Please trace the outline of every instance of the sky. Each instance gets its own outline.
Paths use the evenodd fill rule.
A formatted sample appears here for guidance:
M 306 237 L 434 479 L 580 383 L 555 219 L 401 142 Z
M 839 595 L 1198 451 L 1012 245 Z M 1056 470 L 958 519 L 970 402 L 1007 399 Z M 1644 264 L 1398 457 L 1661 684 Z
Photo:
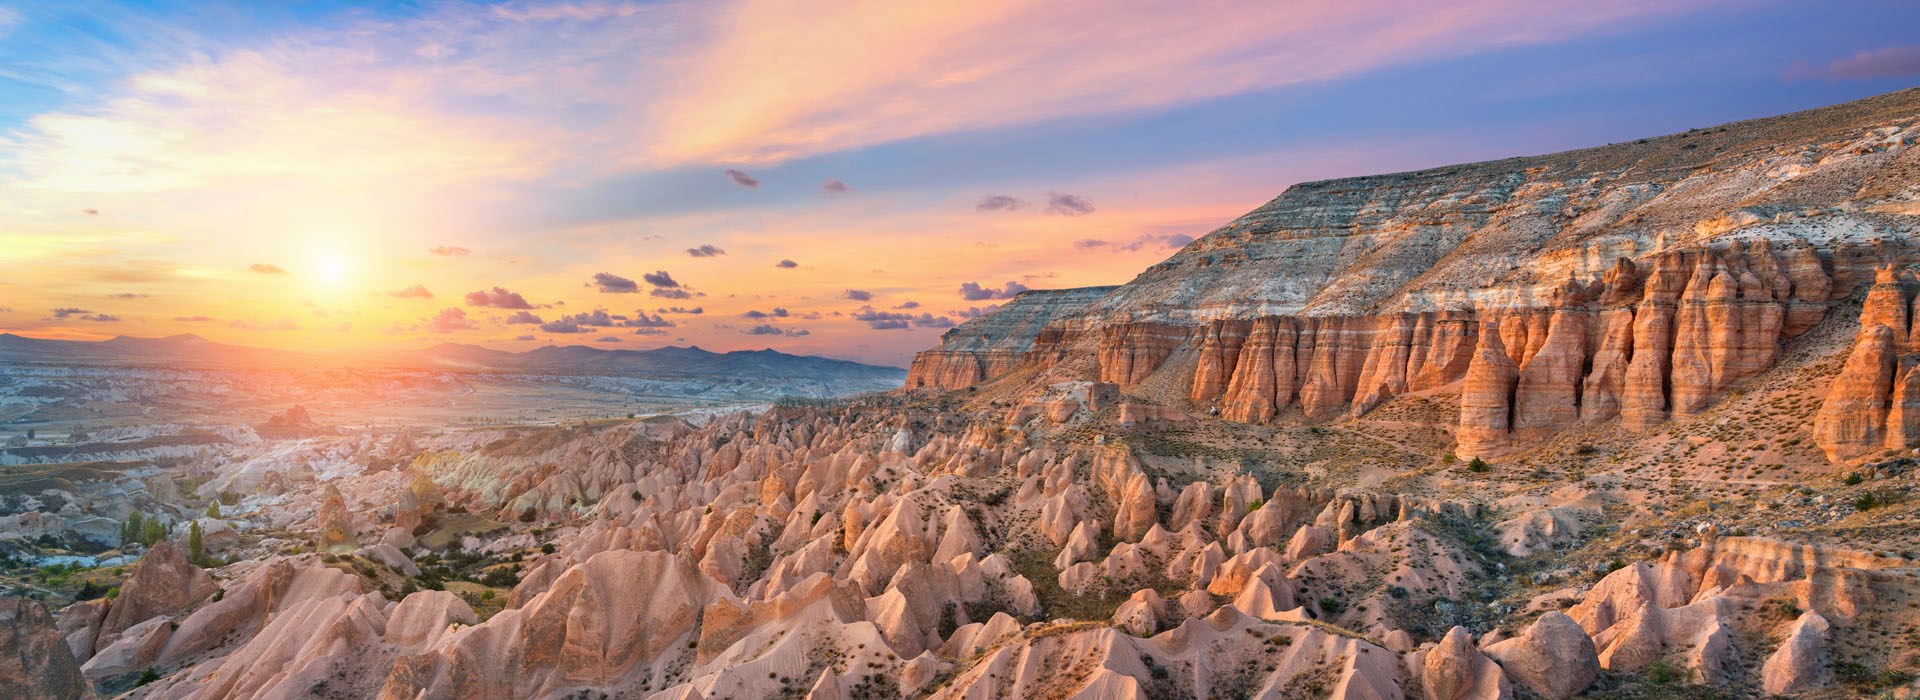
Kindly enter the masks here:
M 764 348 L 902 366 L 946 330 L 1024 290 L 1119 283 L 1298 182 L 1587 147 L 1841 102 L 1920 85 L 1920 1 L 1553 0 L 1212 2 L 929 0 L 344 4 L 329 2 L 0 2 L 0 332 L 74 340 L 190 333 L 232 344 L 318 351 L 411 348 L 456 341 L 515 351 L 562 343 L 626 350 L 690 344 L 717 351 Z

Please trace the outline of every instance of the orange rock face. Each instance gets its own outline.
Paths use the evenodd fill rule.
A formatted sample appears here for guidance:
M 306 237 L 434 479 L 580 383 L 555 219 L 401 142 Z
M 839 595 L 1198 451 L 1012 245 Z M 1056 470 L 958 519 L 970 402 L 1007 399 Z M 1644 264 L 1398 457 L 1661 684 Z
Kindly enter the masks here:
M 1123 323 L 1104 328 L 1098 357 L 1100 368 L 1100 381 L 1116 383 L 1124 388 L 1140 383 L 1153 373 L 1172 352 L 1186 341 L 1187 331 L 1184 327 L 1157 323 Z
M 1835 377 L 1824 402 L 1815 418 L 1813 430 L 1814 440 L 1832 461 L 1841 461 L 1866 454 L 1879 448 L 1884 438 L 1883 431 L 1889 411 L 1889 389 L 1893 381 L 1896 359 L 1893 331 L 1885 325 L 1873 325 L 1861 331 L 1839 375 Z
M 1496 454 L 1508 447 L 1512 419 L 1511 402 L 1519 371 L 1510 358 L 1497 327 L 1484 328 L 1463 384 L 1460 402 L 1460 420 L 1456 435 L 1458 456 L 1465 459 Z

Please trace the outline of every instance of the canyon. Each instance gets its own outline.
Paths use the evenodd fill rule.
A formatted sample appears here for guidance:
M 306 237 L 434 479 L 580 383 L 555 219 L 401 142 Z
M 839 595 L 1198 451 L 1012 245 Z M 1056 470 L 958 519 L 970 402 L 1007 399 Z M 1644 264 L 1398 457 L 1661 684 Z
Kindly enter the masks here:
M 80 444 L 142 446 L 40 454 L 1 481 L 9 563 L 60 545 L 89 552 L 95 566 L 14 566 L 4 582 L 22 596 L 0 609 L 0 680 L 38 697 L 336 698 L 1399 698 L 1920 697 L 1920 497 L 1920 249 L 1920 88 L 1827 108 L 1572 152 L 1298 185 L 1118 286 L 1027 291 L 945 333 L 892 391 L 613 418 L 451 424 L 398 431 L 278 404 L 243 422 L 190 419 Z

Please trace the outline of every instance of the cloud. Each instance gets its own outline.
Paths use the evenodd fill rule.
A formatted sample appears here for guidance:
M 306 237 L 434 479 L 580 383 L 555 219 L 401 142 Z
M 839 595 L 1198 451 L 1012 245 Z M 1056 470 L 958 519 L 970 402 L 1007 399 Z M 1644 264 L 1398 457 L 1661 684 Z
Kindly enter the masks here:
M 726 251 L 710 244 L 704 244 L 695 248 L 688 248 L 687 253 L 693 257 L 700 258 L 715 257 L 721 255 L 725 255 Z
M 681 283 L 676 280 L 667 272 L 663 270 L 660 270 L 655 272 L 643 274 L 643 279 L 649 284 L 655 287 L 662 288 L 678 288 L 682 286 Z
M 730 2 L 706 36 L 718 37 L 689 50 L 670 90 L 650 103 L 661 127 L 650 143 L 655 158 L 674 163 L 772 163 L 939 134 L 1017 127 L 1079 116 L 1148 111 L 1238 94 L 1324 81 L 1433 58 L 1551 42 L 1615 26 L 1646 26 L 1651 18 L 1691 12 L 1710 0 L 1635 0 L 1598 4 L 1528 0 L 1485 0 L 1435 11 L 1410 12 L 1404 3 L 1375 0 L 1306 0 L 1264 6 L 1255 12 L 1238 3 L 1103 3 L 1099 2 L 947 3 L 845 2 L 806 6 L 807 17 L 796 17 L 797 5 L 779 0 Z
M 1029 206 L 1027 202 L 1018 198 L 1007 195 L 989 195 L 976 202 L 976 211 L 1014 211 L 1023 209 Z
M 761 182 L 747 173 L 736 169 L 727 169 L 723 173 L 736 184 L 748 188 L 758 188 Z
M 864 290 L 850 289 L 846 289 L 843 294 L 844 298 L 857 301 L 870 301 L 874 296 L 869 292 Z
M 97 313 L 84 309 L 67 307 L 54 309 L 53 314 L 56 319 L 70 319 L 100 322 L 119 322 L 121 318 L 114 315 L 103 313 Z
M 704 313 L 704 308 L 697 306 L 689 308 L 687 307 L 674 306 L 672 307 L 663 307 L 656 310 L 658 313 L 669 314 L 699 315 Z
M 1030 288 L 1017 282 L 1009 281 L 1002 288 L 986 288 L 975 282 L 968 281 L 962 284 L 959 289 L 960 296 L 966 300 L 973 301 L 996 299 L 1009 299 Z
M 648 294 L 653 297 L 671 299 L 690 299 L 693 295 L 684 289 L 670 288 L 654 288 Z
M 823 194 L 830 195 L 846 194 L 850 192 L 851 188 L 841 180 L 835 179 L 828 179 L 822 185 L 821 190 Z
M 906 329 L 915 316 L 911 314 L 876 310 L 869 306 L 863 306 L 851 315 L 854 320 L 869 324 L 870 328 L 877 330 Z
M 531 341 L 536 340 L 536 337 L 532 335 L 519 335 L 514 338 L 515 341 Z
M 918 327 L 925 328 L 951 328 L 958 324 L 950 318 L 945 316 L 935 316 L 929 313 L 923 313 L 913 319 L 913 324 Z
M 283 317 L 275 321 L 264 322 L 242 319 L 233 321 L 228 324 L 231 328 L 250 331 L 293 331 L 300 330 L 301 326 L 292 319 Z
M 757 310 L 750 310 L 742 314 L 744 317 L 752 319 L 777 318 L 787 318 L 790 314 L 789 310 L 784 308 L 777 307 L 768 312 L 764 312 Z
M 488 307 L 506 309 L 530 309 L 534 307 L 519 293 L 510 291 L 502 287 L 496 286 L 490 289 L 470 292 L 465 295 L 465 302 L 471 306 Z
M 460 257 L 469 255 L 472 251 L 468 248 L 456 246 L 436 246 L 427 250 L 432 254 L 447 257 Z
M 1195 238 L 1189 234 L 1144 234 L 1130 242 L 1123 244 L 1101 239 L 1082 239 L 1074 242 L 1074 248 L 1082 250 L 1091 250 L 1101 248 L 1117 251 L 1132 252 L 1143 250 L 1160 250 L 1181 248 L 1193 242 Z
M 98 216 L 101 212 L 96 208 L 85 208 L 81 210 L 83 214 L 90 216 Z
M 108 295 L 109 298 L 127 300 L 148 298 L 150 295 L 143 293 L 129 293 L 117 293 Z
M 790 259 L 782 259 L 774 266 L 784 269 L 792 269 L 798 267 L 798 263 Z
M 425 322 L 424 326 L 426 330 L 436 333 L 447 333 L 473 329 L 477 327 L 469 321 L 464 311 L 457 307 L 449 307 L 442 310 Z
M 636 316 L 612 314 L 602 308 L 589 312 L 582 312 L 561 317 L 549 322 L 542 323 L 539 328 L 544 331 L 552 333 L 590 333 L 597 329 L 622 327 L 649 330 L 675 327 L 676 324 L 660 315 L 650 315 L 642 311 L 636 312 Z
M 1095 208 L 1091 201 L 1079 195 L 1051 192 L 1047 194 L 1047 213 L 1064 216 L 1080 216 L 1093 213 Z
M 593 274 L 592 283 L 602 293 L 637 293 L 638 285 L 634 280 L 605 272 Z
M 893 307 L 897 309 L 914 309 L 918 308 L 922 305 L 916 301 L 910 300 Z
M 203 315 L 195 315 L 191 316 L 177 316 L 172 319 L 174 322 L 187 323 L 196 323 L 209 322 L 217 320 L 211 317 Z
M 1824 79 L 1829 80 L 1856 80 L 1887 77 L 1901 77 L 1920 73 L 1920 46 L 1897 46 L 1860 51 L 1848 57 L 1831 61 L 1824 66 L 1815 66 L 1804 61 L 1795 63 L 1787 69 L 1784 77 L 1788 80 Z
M 538 327 L 543 332 L 563 334 L 586 333 L 594 332 L 591 327 L 583 327 L 568 318 L 562 318 L 549 322 L 543 323 Z
M 504 323 L 511 325 L 516 325 L 539 324 L 544 322 L 539 316 L 533 314 L 529 311 L 521 310 L 505 318 Z
M 402 289 L 385 293 L 390 297 L 409 299 L 434 299 L 434 294 L 422 285 L 415 285 Z
M 675 323 L 658 315 L 650 316 L 643 312 L 638 312 L 634 318 L 624 321 L 621 326 L 648 329 L 669 328 L 676 327 Z M 777 311 L 784 311 L 784 309 L 777 309 Z
M 624 339 L 617 336 L 607 336 L 596 339 L 594 342 L 601 343 L 607 343 L 611 344 L 624 342 Z
M 806 329 L 785 329 L 769 324 L 763 324 L 743 329 L 739 332 L 747 335 L 766 336 L 775 336 L 798 337 L 810 335 L 810 331 Z
M 285 275 L 289 273 L 282 268 L 276 265 L 260 263 L 250 264 L 247 269 L 252 272 L 271 275 Z
M 970 307 L 966 309 L 956 310 L 951 310 L 947 312 L 949 316 L 964 319 L 971 319 L 986 315 L 999 308 L 999 305 L 988 305 L 984 307 Z

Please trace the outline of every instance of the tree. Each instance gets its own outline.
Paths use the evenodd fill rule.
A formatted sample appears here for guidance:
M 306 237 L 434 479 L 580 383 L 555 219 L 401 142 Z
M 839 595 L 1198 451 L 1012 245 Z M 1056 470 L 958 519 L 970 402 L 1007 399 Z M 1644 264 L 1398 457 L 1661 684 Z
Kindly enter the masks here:
M 220 508 L 220 503 L 217 499 L 209 503 L 205 513 L 206 518 L 221 519 L 222 515 Z
M 202 531 L 199 524 L 197 520 L 191 522 L 188 537 L 189 560 L 197 565 L 205 561 L 205 549 Z
M 138 510 L 129 515 L 127 520 L 121 525 L 121 541 L 122 547 L 141 542 L 145 531 L 145 516 Z
M 140 543 L 149 547 L 164 538 L 169 528 L 157 518 L 145 518 L 139 539 Z

